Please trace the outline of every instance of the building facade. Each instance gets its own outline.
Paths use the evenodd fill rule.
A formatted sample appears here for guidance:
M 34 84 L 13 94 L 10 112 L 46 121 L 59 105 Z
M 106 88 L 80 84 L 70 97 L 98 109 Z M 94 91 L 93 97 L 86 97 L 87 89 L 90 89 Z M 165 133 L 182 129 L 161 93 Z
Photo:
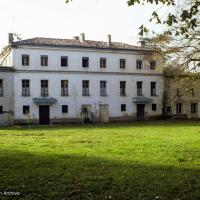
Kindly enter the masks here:
M 3 125 L 13 120 L 14 123 L 24 123 L 28 122 L 36 124 L 49 124 L 73 122 L 94 122 L 127 121 L 142 120 L 148 118 L 155 118 L 161 116 L 163 107 L 163 100 L 164 80 L 163 75 L 156 70 L 156 61 L 149 61 L 145 60 L 145 56 L 152 53 L 152 49 L 124 44 L 111 41 L 110 34 L 106 42 L 86 40 L 84 34 L 73 39 L 64 39 L 36 38 L 14 42 L 11 34 L 9 34 L 9 46 L 1 53 L 0 90 L 0 118 Z

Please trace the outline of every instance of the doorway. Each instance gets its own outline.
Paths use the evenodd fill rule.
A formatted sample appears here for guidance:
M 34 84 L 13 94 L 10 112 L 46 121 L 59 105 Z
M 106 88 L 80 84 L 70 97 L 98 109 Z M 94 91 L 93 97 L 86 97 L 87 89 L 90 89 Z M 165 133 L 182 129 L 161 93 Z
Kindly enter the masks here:
M 40 106 L 39 107 L 39 124 L 42 125 L 49 125 L 50 120 L 49 111 L 49 106 L 47 105 L 42 105 Z
M 137 121 L 144 121 L 144 114 L 145 108 L 145 104 L 137 104 Z
M 100 122 L 105 122 L 103 123 L 109 122 L 109 105 L 107 104 L 100 104 L 99 107 L 99 118 Z

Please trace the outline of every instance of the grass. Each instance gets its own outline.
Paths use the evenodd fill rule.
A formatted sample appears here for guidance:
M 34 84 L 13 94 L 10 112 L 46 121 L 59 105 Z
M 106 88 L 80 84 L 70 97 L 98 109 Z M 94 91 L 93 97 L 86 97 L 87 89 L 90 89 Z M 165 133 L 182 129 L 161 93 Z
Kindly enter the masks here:
M 37 127 L 29 129 L 19 127 L 11 129 L 0 128 L 0 191 L 11 191 L 20 192 L 21 196 L 15 196 L 9 197 L 1 194 L 0 199 L 10 199 L 41 200 L 48 200 L 75 199 L 79 200 L 86 199 L 93 199 L 97 200 L 110 199 L 124 200 L 128 199 L 139 200 L 151 200 L 155 199 L 168 200 L 195 200 L 200 199 L 200 124 L 188 122 L 186 123 L 147 123 L 92 125 L 74 125 L 50 127 Z

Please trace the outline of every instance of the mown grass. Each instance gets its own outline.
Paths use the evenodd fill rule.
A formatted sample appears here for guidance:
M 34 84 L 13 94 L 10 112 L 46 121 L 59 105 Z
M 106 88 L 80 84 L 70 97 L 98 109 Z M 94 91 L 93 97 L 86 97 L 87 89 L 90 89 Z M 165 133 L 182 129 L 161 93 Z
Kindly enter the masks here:
M 53 199 L 75 199 L 79 200 L 86 199 L 117 199 L 122 200 L 126 199 L 143 200 L 163 199 L 170 200 L 195 200 L 200 199 L 200 127 L 199 123 L 160 123 L 147 123 L 92 125 L 74 125 L 50 127 L 37 127 L 29 129 L 23 128 L 14 128 L 0 129 L 0 191 L 13 191 L 20 192 L 22 195 L 16 197 L 0 196 L 0 199 L 23 199 L 27 200 L 31 199 Z

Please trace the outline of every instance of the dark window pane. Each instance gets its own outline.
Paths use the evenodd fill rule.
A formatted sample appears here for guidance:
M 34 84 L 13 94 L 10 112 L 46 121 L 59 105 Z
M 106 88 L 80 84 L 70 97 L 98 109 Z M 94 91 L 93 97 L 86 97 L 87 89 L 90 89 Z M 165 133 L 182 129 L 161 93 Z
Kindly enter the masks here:
M 136 67 L 138 70 L 142 69 L 142 60 L 137 60 L 136 63 Z
M 122 69 L 126 68 L 126 59 L 120 59 L 120 68 Z
M 29 114 L 30 113 L 29 106 L 23 106 L 23 114 Z
M 0 114 L 4 113 L 3 112 L 3 108 L 4 107 L 0 106 Z
M 121 104 L 121 111 L 126 111 L 126 104 Z
M 62 56 L 61 59 L 61 67 L 67 67 L 68 65 L 68 57 L 66 56 L 67 57 Z
M 22 66 L 29 66 L 29 55 L 22 55 Z
M 156 111 L 157 109 L 157 104 L 152 104 L 152 111 Z
M 100 58 L 100 68 L 106 68 L 106 58 Z
M 83 57 L 82 60 L 82 67 L 89 67 L 89 58 L 87 57 Z
M 48 66 L 48 56 L 44 55 L 42 55 L 41 58 L 41 66 Z
M 62 113 L 68 113 L 68 105 L 62 105 Z

